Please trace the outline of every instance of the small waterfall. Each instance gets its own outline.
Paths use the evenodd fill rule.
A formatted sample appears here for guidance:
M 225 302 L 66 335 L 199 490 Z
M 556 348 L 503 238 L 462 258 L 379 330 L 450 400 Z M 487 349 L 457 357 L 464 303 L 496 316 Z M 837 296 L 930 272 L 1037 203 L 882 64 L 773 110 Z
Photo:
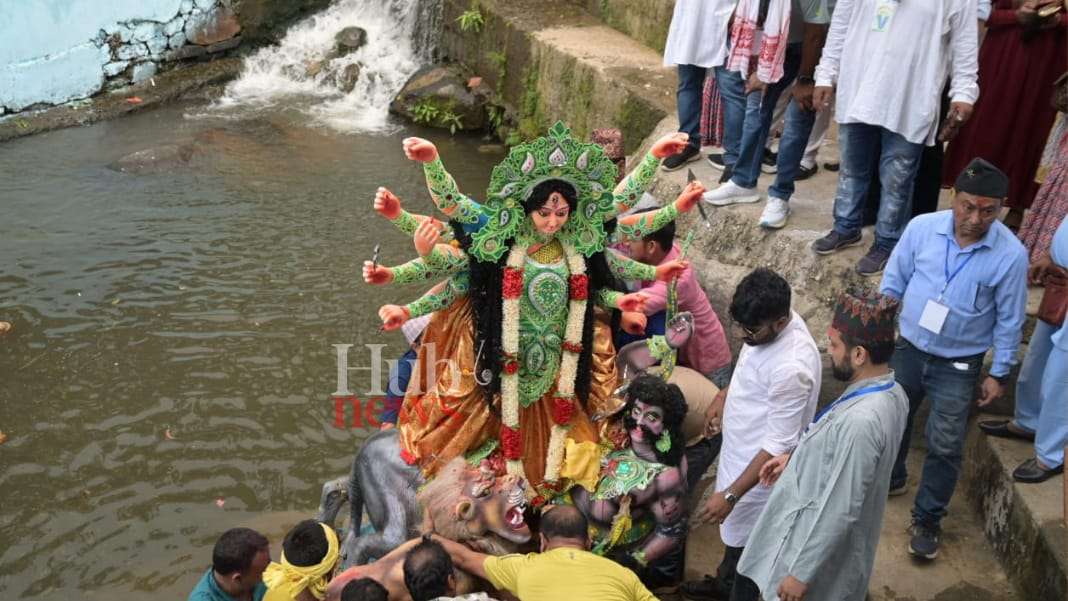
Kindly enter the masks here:
M 337 0 L 329 8 L 292 26 L 279 45 L 261 49 L 247 59 L 242 75 L 228 86 L 215 108 L 225 111 L 249 108 L 282 108 L 299 110 L 318 122 L 341 131 L 389 131 L 388 104 L 407 80 L 421 65 L 431 61 L 435 52 L 441 17 L 441 0 Z M 344 28 L 357 25 L 367 31 L 367 44 L 348 55 L 323 61 L 335 44 L 335 34 Z M 347 93 L 340 90 L 335 82 L 335 75 L 351 64 L 360 64 L 360 75 L 352 91 Z

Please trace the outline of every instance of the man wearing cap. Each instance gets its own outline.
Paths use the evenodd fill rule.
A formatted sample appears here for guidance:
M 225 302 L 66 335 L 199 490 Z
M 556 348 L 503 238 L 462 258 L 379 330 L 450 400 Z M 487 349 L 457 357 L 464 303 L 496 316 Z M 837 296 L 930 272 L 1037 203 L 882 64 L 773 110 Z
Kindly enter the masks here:
M 843 395 L 817 413 L 792 454 L 779 455 L 764 465 L 759 476 L 766 486 L 776 482 L 766 507 L 753 529 L 737 570 L 755 582 L 766 600 L 799 601 L 803 599 L 846 601 L 862 601 L 866 596 L 880 532 L 891 471 L 908 414 L 908 399 L 887 363 L 894 352 L 894 322 L 898 303 L 894 299 L 872 292 L 841 294 L 828 335 L 828 350 L 835 379 L 849 383 Z
M 910 554 L 929 559 L 937 557 L 941 523 L 959 477 L 968 418 L 986 351 L 993 347 L 992 367 L 981 383 L 978 404 L 982 408 L 1001 396 L 1021 339 L 1027 298 L 1026 282 L 1028 259 L 1023 245 L 997 218 L 1008 189 L 1008 178 L 988 161 L 975 158 L 958 177 L 951 209 L 916 217 L 909 223 L 889 260 L 881 285 L 881 292 L 901 300 L 900 334 L 892 364 L 896 378 L 907 393 L 910 404 L 909 417 L 891 479 L 890 495 L 907 492 L 906 463 L 914 415 L 925 397 L 932 402 L 926 429 L 927 452 L 912 514 L 913 520 Z

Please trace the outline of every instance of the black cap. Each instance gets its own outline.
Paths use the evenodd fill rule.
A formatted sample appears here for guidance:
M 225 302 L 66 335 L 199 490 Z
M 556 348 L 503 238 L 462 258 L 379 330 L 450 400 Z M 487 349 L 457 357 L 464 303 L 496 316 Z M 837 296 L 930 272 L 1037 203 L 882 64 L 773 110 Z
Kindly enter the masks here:
M 1007 176 L 995 166 L 982 158 L 974 158 L 959 175 L 954 186 L 957 191 L 983 197 L 1003 199 L 1008 196 L 1009 181 Z

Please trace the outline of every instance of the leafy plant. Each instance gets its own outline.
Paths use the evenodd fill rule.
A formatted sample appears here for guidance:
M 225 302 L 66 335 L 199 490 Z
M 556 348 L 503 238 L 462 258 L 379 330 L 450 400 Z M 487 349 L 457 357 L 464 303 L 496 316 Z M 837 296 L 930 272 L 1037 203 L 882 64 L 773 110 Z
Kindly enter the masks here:
M 448 126 L 451 134 L 453 135 L 463 127 L 462 121 L 462 117 L 450 110 L 446 110 L 440 114 L 439 121 L 441 126 Z
M 472 4 L 470 9 L 463 12 L 456 20 L 459 24 L 462 31 L 465 32 L 472 31 L 476 33 L 480 32 L 484 24 L 484 18 L 477 4 Z
M 504 123 L 505 110 L 502 106 L 491 104 L 486 107 L 490 124 L 495 132 Z
M 440 111 L 429 98 L 423 98 L 415 105 L 410 108 L 416 123 L 425 124 L 430 125 L 439 115 Z

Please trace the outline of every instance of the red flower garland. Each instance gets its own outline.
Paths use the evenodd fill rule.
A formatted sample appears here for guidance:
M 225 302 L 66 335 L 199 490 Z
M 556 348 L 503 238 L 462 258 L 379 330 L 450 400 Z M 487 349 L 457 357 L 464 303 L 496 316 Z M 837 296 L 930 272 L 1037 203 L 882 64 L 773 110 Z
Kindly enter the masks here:
M 515 360 L 508 360 L 504 362 L 503 368 L 504 372 L 509 375 L 515 374 L 518 370 L 519 366 L 518 362 Z
M 577 354 L 581 354 L 583 349 L 582 345 L 579 343 L 572 343 L 568 341 L 564 341 L 561 345 L 561 348 L 565 351 L 571 352 Z
M 532 504 L 534 508 L 540 508 L 546 504 L 546 500 L 544 496 L 540 495 L 536 495 L 531 501 L 531 505 Z
M 521 296 L 523 284 L 523 271 L 520 269 L 515 269 L 511 267 L 506 267 L 504 271 L 502 285 L 502 296 L 506 299 L 517 299 Z
M 588 296 L 588 276 L 584 274 L 576 274 L 570 276 L 569 285 L 569 295 L 571 300 L 587 300 Z
M 573 399 L 561 397 L 555 397 L 554 401 L 552 419 L 557 425 L 566 426 L 571 420 L 574 410 L 574 404 Z
M 502 451 L 506 459 L 511 460 L 519 459 L 521 455 L 521 439 L 519 430 L 502 425 L 500 431 L 500 439 Z

